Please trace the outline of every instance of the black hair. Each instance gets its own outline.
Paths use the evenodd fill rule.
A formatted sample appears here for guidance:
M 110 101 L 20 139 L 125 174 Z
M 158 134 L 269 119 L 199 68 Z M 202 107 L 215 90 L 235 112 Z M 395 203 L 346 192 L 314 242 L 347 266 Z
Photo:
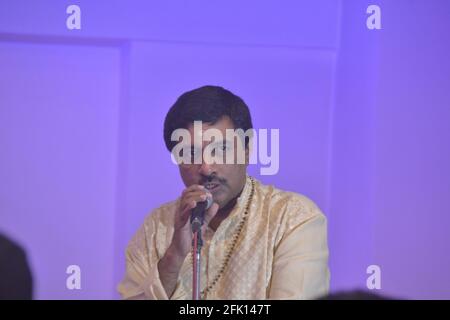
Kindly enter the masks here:
M 166 147 L 170 152 L 178 141 L 171 141 L 171 136 L 173 131 L 180 128 L 187 128 L 195 121 L 201 121 L 209 124 L 213 124 L 220 120 L 223 116 L 228 116 L 233 123 L 235 129 L 241 129 L 245 132 L 253 127 L 249 109 L 245 102 L 239 97 L 231 92 L 221 87 L 208 85 L 183 93 L 177 100 L 167 113 L 164 123 L 164 139 Z M 246 141 L 244 146 L 248 147 L 248 141 Z

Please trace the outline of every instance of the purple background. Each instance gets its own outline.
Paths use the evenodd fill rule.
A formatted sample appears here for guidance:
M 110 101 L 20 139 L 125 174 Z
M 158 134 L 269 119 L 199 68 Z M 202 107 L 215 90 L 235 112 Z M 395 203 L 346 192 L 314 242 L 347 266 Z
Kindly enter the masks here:
M 250 107 L 256 128 L 280 128 L 280 170 L 276 176 L 259 176 L 257 165 L 249 171 L 266 183 L 307 195 L 317 203 L 328 217 L 332 291 L 366 287 L 366 268 L 373 263 L 381 267 L 381 293 L 402 297 L 450 299 L 450 143 L 450 2 L 446 0 L 405 0 L 215 1 L 124 1 L 0 0 L 0 229 L 23 245 L 27 249 L 35 280 L 35 297 L 41 299 L 112 299 L 118 297 L 115 289 L 124 272 L 124 252 L 127 242 L 151 209 L 178 196 L 184 186 L 162 141 L 162 123 L 167 110 L 182 92 L 206 84 L 222 85 L 243 97 Z M 367 30 L 366 9 L 370 3 L 380 5 L 382 14 L 382 30 Z M 82 12 L 82 30 L 66 29 L 66 7 L 72 4 L 80 5 Z M 66 267 L 71 264 L 80 265 L 82 290 L 66 290 Z

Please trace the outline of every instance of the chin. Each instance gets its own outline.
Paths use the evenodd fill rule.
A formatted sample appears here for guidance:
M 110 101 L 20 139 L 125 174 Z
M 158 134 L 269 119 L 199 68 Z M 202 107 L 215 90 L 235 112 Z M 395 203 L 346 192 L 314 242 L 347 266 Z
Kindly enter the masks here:
M 217 200 L 213 200 L 219 205 L 219 209 L 221 209 L 227 204 L 222 201 L 218 200 Z
M 226 207 L 227 202 L 225 201 L 224 200 L 222 197 L 217 198 L 213 197 L 214 202 L 215 202 L 219 205 L 219 209 L 222 209 L 225 205 Z

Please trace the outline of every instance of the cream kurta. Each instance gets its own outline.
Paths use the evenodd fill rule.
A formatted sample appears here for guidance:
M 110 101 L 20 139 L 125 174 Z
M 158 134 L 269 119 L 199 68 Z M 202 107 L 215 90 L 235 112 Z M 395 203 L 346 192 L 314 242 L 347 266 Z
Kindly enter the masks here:
M 329 282 L 327 234 L 326 218 L 312 201 L 304 196 L 295 193 L 282 191 L 271 186 L 266 186 L 254 179 L 254 193 L 247 219 L 243 226 L 230 259 L 219 280 L 204 298 L 209 299 L 310 299 L 328 294 Z M 179 199 L 162 206 L 152 212 L 130 242 L 126 252 L 126 260 L 127 268 L 125 277 L 117 288 L 124 299 L 168 299 L 159 277 L 157 263 L 164 254 L 172 239 L 175 212 L 179 203 Z M 223 220 L 215 232 L 208 228 L 205 234 L 201 265 L 201 290 L 209 285 L 217 275 L 223 264 L 244 213 L 251 189 L 251 180 L 248 176 L 244 189 L 229 217 Z M 192 299 L 192 255 L 188 254 L 181 268 L 176 288 L 170 299 Z

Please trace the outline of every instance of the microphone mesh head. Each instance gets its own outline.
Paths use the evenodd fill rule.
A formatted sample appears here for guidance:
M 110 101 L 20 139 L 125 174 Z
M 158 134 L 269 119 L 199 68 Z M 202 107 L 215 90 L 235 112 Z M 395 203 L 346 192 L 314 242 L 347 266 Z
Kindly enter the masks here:
M 211 206 L 213 202 L 213 201 L 212 197 L 207 197 L 206 202 L 207 202 L 206 206 L 206 210 L 208 210 Z

